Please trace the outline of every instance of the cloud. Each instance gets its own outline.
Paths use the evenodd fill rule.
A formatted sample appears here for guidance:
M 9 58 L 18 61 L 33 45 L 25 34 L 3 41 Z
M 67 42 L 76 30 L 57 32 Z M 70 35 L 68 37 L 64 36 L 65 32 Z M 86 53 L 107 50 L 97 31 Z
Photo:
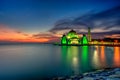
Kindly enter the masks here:
M 19 31 L 15 29 L 13 29 L 5 25 L 0 24 L 0 41 L 16 41 L 20 39 L 25 39 L 31 35 L 29 35 L 23 32 Z
M 57 34 L 62 34 L 67 32 L 71 29 L 75 29 L 77 32 L 81 34 L 81 33 L 85 33 L 87 32 L 87 28 L 90 27 L 92 32 L 93 33 L 97 33 L 101 34 L 102 33 L 117 34 L 119 31 L 120 33 L 120 13 L 119 15 L 120 11 L 120 6 L 116 6 L 118 7 L 115 7 L 105 11 L 99 12 L 95 13 L 97 12 L 88 12 L 88 13 L 78 17 L 71 19 L 66 19 L 60 20 L 55 23 L 55 26 L 49 31 Z
M 82 34 L 87 34 L 87 28 L 90 27 L 91 29 L 92 34 L 92 38 L 102 38 L 106 37 L 115 38 L 120 38 L 120 13 L 119 15 L 120 11 L 120 6 L 101 12 L 98 13 L 94 12 L 88 12 L 88 13 L 78 17 L 71 19 L 65 19 L 57 21 L 52 29 L 49 30 L 49 32 L 39 33 L 34 34 L 30 34 L 23 32 L 20 30 L 15 29 L 11 28 L 8 26 L 1 24 L 0 25 L 0 42 L 53 42 L 57 41 L 57 42 L 59 41 L 61 36 L 69 31 L 69 30 L 74 29 L 79 35 Z
M 40 33 L 32 34 L 29 33 L 29 34 L 16 29 L 11 28 L 8 26 L 0 24 L 0 43 L 13 42 L 39 42 L 43 43 L 44 42 L 48 42 L 59 41 L 59 35 L 54 34 L 49 32 Z
M 34 34 L 33 33 L 32 38 L 41 40 L 42 39 L 46 39 L 48 43 L 49 42 L 52 42 L 57 41 L 57 43 L 60 39 L 61 35 L 57 35 L 49 32 L 44 32 L 46 33 L 42 33 Z
M 110 35 L 107 35 L 104 37 L 109 38 L 120 38 L 120 34 L 114 34 Z

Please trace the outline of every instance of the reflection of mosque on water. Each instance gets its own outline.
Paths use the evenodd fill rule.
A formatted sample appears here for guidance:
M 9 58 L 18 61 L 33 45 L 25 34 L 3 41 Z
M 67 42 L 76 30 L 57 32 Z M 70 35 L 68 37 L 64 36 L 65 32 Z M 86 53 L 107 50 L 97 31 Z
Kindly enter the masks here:
M 65 68 L 66 66 L 66 69 L 72 70 L 71 73 L 74 74 L 79 74 L 79 66 L 80 68 L 79 63 L 79 55 L 80 57 L 79 52 L 79 47 L 73 46 L 61 46 L 62 51 L 62 55 L 64 63 L 65 66 L 66 64 Z M 74 53 L 74 54 L 73 55 L 73 53 Z
M 92 61 L 94 68 L 96 68 L 97 69 L 103 67 L 101 68 L 105 68 L 107 66 L 106 63 L 105 49 L 105 46 L 95 46 L 95 49 L 93 55 Z
M 73 70 L 74 74 L 77 74 L 85 72 L 90 70 L 93 69 L 108 68 L 106 67 L 110 64 L 108 63 L 114 63 L 109 65 L 112 67 L 120 67 L 120 47 L 113 47 L 115 48 L 111 47 L 111 48 L 103 46 L 98 46 L 92 47 L 94 46 L 90 47 L 94 51 L 90 52 L 89 46 L 79 46 L 81 47 L 75 46 L 61 46 L 62 56 L 64 64 L 66 68 L 66 69 Z M 112 51 L 111 53 L 107 54 L 105 53 L 107 53 L 106 50 L 108 51 Z M 109 58 L 113 60 L 111 60 L 107 59 L 110 57 L 112 58 Z M 112 56 L 111 54 L 112 52 Z M 109 55 L 111 56 L 108 56 Z
M 107 68 L 107 66 L 116 67 L 120 67 L 120 47 L 106 47 L 106 48 L 105 50 L 105 46 L 95 46 L 95 49 L 93 55 L 93 59 L 92 57 L 93 60 L 92 61 L 94 68 L 98 69 L 99 68 Z M 106 50 L 109 52 L 104 51 Z M 109 64 L 112 63 L 114 64 Z
M 89 63 L 88 50 L 88 46 L 84 46 L 80 47 L 76 46 L 61 46 L 62 49 L 62 53 L 63 57 L 62 55 L 64 63 L 67 63 L 65 65 L 68 65 L 66 67 L 68 68 L 66 69 L 72 68 L 73 71 L 71 71 L 72 73 L 77 74 L 84 72 L 87 70 L 88 72 L 90 70 L 88 66 L 90 66 Z M 83 54 L 78 54 L 81 53 Z
M 120 67 L 120 47 L 114 47 L 114 61 L 113 59 L 114 63 L 115 68 L 116 67 Z

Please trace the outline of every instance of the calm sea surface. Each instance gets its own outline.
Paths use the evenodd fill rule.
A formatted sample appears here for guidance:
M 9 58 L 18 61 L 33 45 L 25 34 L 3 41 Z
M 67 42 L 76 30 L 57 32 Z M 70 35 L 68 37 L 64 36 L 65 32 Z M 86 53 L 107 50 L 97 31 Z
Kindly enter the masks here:
M 0 80 L 3 79 L 42 79 L 64 76 L 69 76 L 71 75 L 83 73 L 96 70 L 97 69 L 99 69 L 111 67 L 120 67 L 120 47 L 114 47 L 96 46 L 79 46 L 81 47 L 75 46 L 57 46 L 50 44 L 21 44 L 17 45 L 0 45 Z

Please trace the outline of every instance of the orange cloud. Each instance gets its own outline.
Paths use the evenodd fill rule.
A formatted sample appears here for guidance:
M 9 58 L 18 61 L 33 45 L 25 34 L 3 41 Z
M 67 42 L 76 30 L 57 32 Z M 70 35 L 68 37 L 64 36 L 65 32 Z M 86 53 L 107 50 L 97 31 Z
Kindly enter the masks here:
M 114 34 L 110 35 L 106 35 L 105 37 L 110 38 L 120 38 L 120 34 Z
M 45 39 L 49 41 L 47 42 L 51 42 L 56 41 L 58 42 L 60 37 L 62 36 L 48 32 L 44 33 L 34 34 L 32 37 L 32 38 L 37 39 L 41 39 L 41 38 L 45 40 Z
M 4 25 L 0 25 L 0 42 L 5 42 L 3 41 L 12 42 L 51 42 L 55 40 L 55 41 L 59 41 L 58 40 L 59 35 L 56 35 L 51 33 L 45 32 L 47 33 L 32 34 L 25 33 L 15 29 L 9 27 Z
M 25 39 L 29 36 L 25 35 L 26 34 L 19 31 L 20 32 L 16 31 L 18 30 L 12 29 L 4 25 L 0 25 L 0 40 L 14 40 L 21 39 Z

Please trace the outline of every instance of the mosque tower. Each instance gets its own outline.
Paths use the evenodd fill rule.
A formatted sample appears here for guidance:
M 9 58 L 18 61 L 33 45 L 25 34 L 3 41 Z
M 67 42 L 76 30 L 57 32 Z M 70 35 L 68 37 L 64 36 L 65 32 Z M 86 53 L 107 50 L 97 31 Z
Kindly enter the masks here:
M 90 43 L 91 39 L 91 31 L 89 26 L 88 28 L 88 40 Z

